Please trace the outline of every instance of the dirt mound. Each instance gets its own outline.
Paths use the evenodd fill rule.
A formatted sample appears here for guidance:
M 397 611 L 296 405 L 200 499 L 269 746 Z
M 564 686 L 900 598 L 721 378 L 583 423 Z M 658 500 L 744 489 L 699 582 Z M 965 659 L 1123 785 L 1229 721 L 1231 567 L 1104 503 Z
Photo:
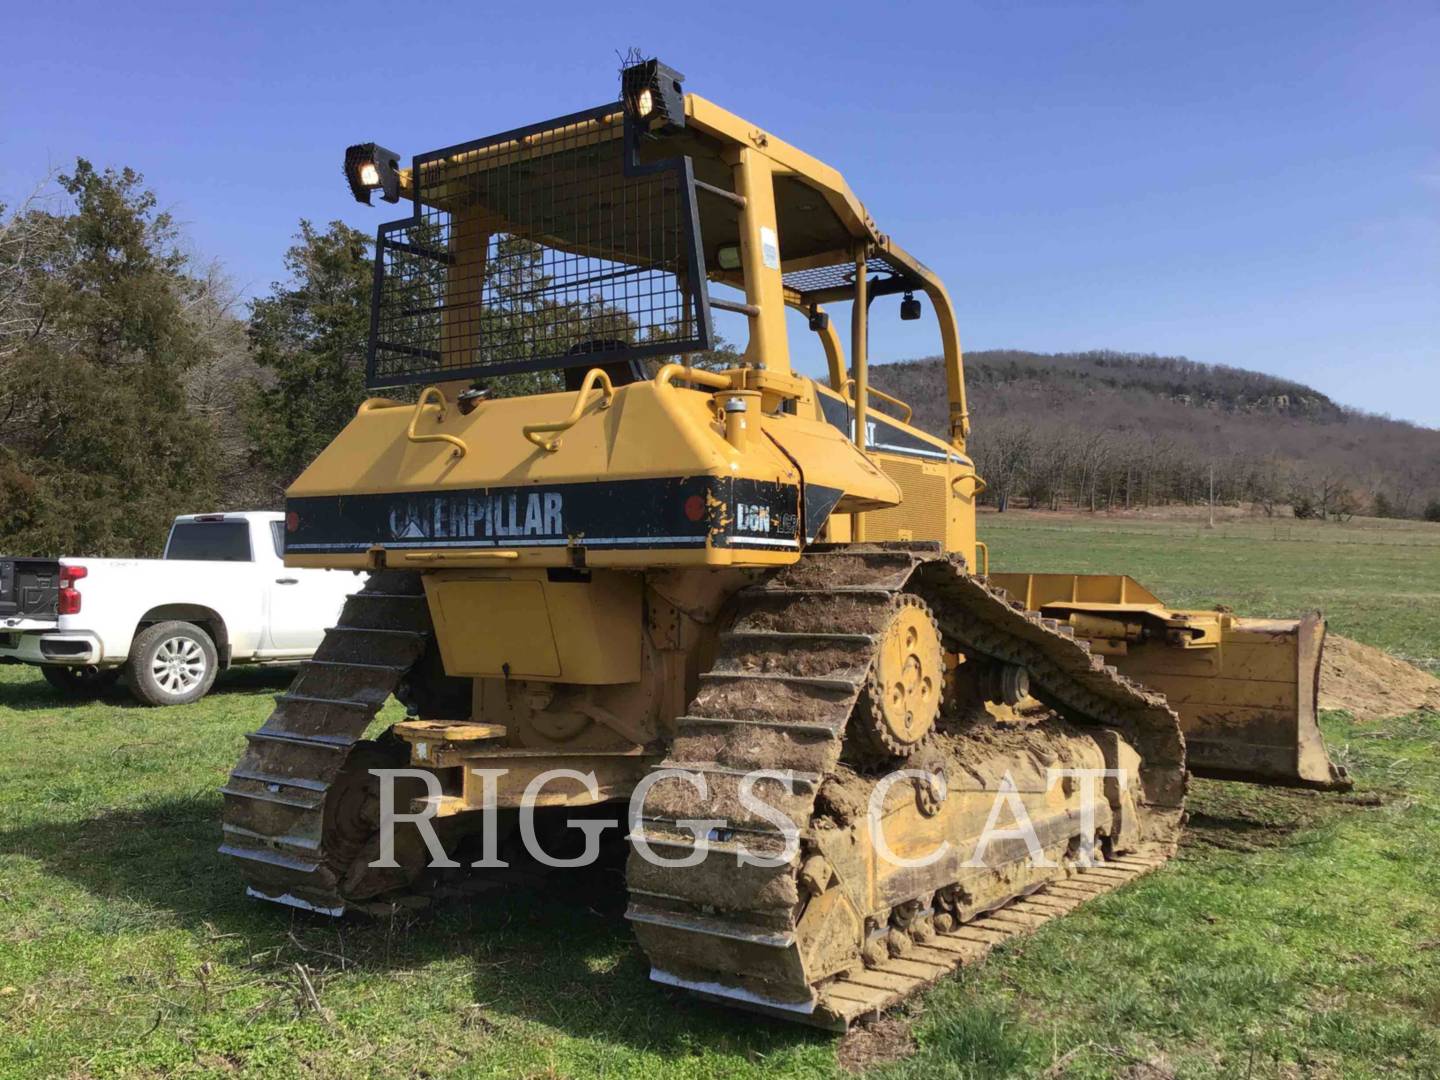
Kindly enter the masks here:
M 1338 635 L 1330 634 L 1326 639 L 1321 666 L 1320 709 L 1347 710 L 1357 721 L 1372 721 L 1405 714 L 1424 707 L 1440 712 L 1440 680 L 1421 670 L 1378 649 Z

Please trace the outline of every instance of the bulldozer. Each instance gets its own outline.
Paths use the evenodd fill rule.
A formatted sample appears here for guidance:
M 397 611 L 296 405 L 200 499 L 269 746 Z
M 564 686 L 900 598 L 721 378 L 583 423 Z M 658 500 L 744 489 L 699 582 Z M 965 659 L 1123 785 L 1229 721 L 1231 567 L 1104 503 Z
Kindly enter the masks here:
M 877 224 L 837 170 L 685 88 L 674 68 L 648 59 L 623 68 L 619 100 L 410 158 L 368 142 L 346 150 L 345 176 L 355 199 L 407 203 L 408 214 L 377 229 L 367 377 L 373 396 L 286 492 L 285 564 L 369 575 L 246 748 L 224 788 L 223 845 L 255 897 L 328 915 L 383 910 L 422 894 L 437 865 L 504 866 L 525 813 L 596 829 L 606 813 L 625 845 L 626 916 L 658 982 L 713 1001 L 836 1030 L 891 1006 L 991 949 L 1161 865 L 1176 851 L 1190 775 L 1266 784 L 1343 788 L 1315 720 L 1323 618 L 1273 619 L 1174 609 L 1128 576 L 992 572 L 975 524 L 984 483 L 967 448 L 972 429 L 955 308 L 940 278 Z M 933 318 L 942 350 L 949 427 L 938 434 L 915 425 L 911 406 L 870 385 L 869 324 L 873 304 L 899 297 L 902 319 Z M 716 352 L 719 312 L 744 328 L 743 348 Z M 801 375 L 791 357 L 824 355 L 828 379 Z M 381 731 L 376 718 L 393 695 L 406 717 Z M 845 337 L 826 305 L 849 305 Z M 385 816 L 415 818 L 386 839 Z

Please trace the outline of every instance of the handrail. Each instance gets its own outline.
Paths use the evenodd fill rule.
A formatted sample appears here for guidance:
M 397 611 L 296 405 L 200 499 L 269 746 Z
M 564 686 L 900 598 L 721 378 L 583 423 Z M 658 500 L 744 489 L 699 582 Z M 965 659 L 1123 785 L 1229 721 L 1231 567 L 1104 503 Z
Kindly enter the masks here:
M 358 415 L 374 411 L 393 408 L 410 408 L 410 403 L 387 398 L 375 397 L 364 400 L 357 410 Z
M 406 432 L 407 439 L 413 443 L 443 442 L 451 444 L 454 448 L 452 455 L 457 458 L 463 457 L 469 451 L 466 443 L 456 435 L 440 432 L 422 435 L 416 433 L 415 427 L 427 403 L 434 397 L 439 410 L 436 419 L 437 423 L 443 421 L 446 410 L 446 400 L 440 388 L 432 385 L 423 389 L 417 401 Z M 370 411 L 365 407 L 371 403 L 367 401 L 361 407 L 363 411 Z
M 557 450 L 561 441 L 558 437 L 551 439 L 544 438 L 543 433 L 564 431 L 575 425 L 581 417 L 588 395 L 594 388 L 597 381 L 603 383 L 603 398 L 599 407 L 604 410 L 610 406 L 615 392 L 609 376 L 602 368 L 590 368 L 579 390 L 574 407 L 565 419 L 558 421 L 525 425 L 522 429 L 524 436 L 530 441 L 548 452 Z
M 976 473 L 964 473 L 953 478 L 951 487 L 966 479 L 975 481 L 975 489 L 969 496 L 972 500 L 977 498 L 986 491 L 988 490 L 988 483 Z
M 731 380 L 725 375 L 672 362 L 663 365 L 655 375 L 654 380 L 659 386 L 671 386 L 675 378 L 716 389 L 725 390 L 734 388 Z
M 903 423 L 909 423 L 913 416 L 913 409 L 909 404 L 882 391 L 871 385 L 867 388 L 869 397 L 877 397 L 885 401 L 905 410 L 905 416 L 898 418 Z M 852 375 L 846 378 L 842 385 L 841 394 L 851 400 L 855 400 L 848 395 L 850 387 L 856 382 Z

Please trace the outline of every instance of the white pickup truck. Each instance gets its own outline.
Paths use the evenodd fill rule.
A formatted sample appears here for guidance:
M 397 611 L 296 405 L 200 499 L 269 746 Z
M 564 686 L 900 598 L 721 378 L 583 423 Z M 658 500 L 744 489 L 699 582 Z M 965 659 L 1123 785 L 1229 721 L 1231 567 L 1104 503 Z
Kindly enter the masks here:
M 285 515 L 271 512 L 184 515 L 174 521 L 161 559 L 0 559 L 0 663 L 38 664 L 51 685 L 77 696 L 95 694 L 114 684 L 123 673 L 132 694 L 146 705 L 183 704 L 206 695 L 219 671 L 233 664 L 298 662 L 314 654 L 327 627 L 334 625 L 346 596 L 363 584 L 352 572 L 286 568 L 283 563 Z

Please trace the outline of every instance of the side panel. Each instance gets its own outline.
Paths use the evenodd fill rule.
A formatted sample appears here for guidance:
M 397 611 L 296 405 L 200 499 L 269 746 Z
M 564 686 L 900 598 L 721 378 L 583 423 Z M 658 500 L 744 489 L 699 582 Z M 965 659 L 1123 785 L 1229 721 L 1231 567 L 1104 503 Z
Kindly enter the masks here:
M 947 551 L 959 552 L 974 566 L 976 533 L 975 505 L 978 483 L 964 478 L 975 476 L 973 461 L 942 440 L 878 411 L 871 411 L 867 424 L 868 455 L 900 489 L 903 498 L 898 506 L 865 512 L 865 538 L 872 541 L 939 541 Z M 823 418 L 850 438 L 855 437 L 853 408 L 843 397 L 816 385 L 816 394 Z M 832 528 L 830 539 L 841 538 Z
M 162 606 L 211 610 L 225 622 L 234 659 L 248 658 L 258 646 L 264 618 L 264 589 L 257 580 L 257 568 L 250 562 L 227 562 L 66 558 L 61 561 L 85 566 L 89 573 L 78 583 L 82 601 L 80 613 L 58 618 L 58 629 L 65 633 L 92 633 L 102 641 L 104 662 L 122 662 L 128 655 L 139 622 L 151 611 Z
M 545 570 L 517 570 L 513 572 L 441 572 L 424 575 L 424 584 L 446 672 L 456 676 L 528 679 L 595 685 L 636 682 L 641 677 L 642 587 L 640 574 L 598 571 L 572 580 L 553 580 Z
M 872 456 L 902 491 L 900 506 L 865 513 L 865 539 L 873 541 L 939 541 L 947 551 L 961 552 L 974 566 L 975 538 L 975 482 L 964 478 L 974 476 L 973 466 L 954 462 L 936 461 L 890 453 L 877 453 Z

